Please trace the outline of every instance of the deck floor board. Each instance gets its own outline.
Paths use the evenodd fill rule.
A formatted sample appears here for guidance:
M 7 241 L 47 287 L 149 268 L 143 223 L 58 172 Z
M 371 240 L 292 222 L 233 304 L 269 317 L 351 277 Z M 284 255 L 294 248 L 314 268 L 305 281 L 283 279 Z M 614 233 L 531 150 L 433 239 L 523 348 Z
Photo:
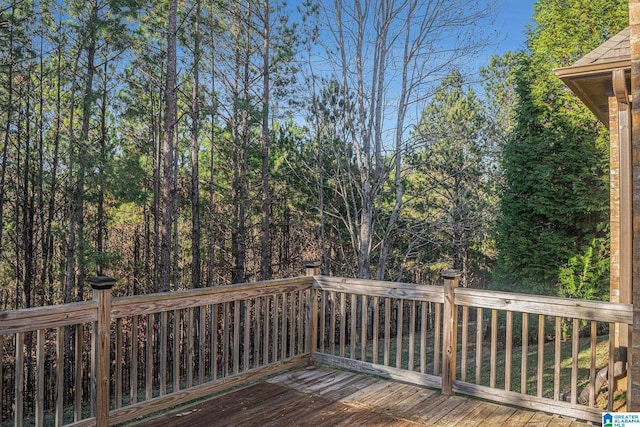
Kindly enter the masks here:
M 327 368 L 312 367 L 280 374 L 269 379 L 210 399 L 135 423 L 135 427 L 152 427 L 267 426 L 271 427 L 288 426 L 390 426 L 395 427 L 428 426 L 467 427 L 503 425 L 532 427 L 537 426 L 584 427 L 588 424 L 537 412 L 524 410 L 460 396 L 444 396 L 440 392 L 391 380 Z

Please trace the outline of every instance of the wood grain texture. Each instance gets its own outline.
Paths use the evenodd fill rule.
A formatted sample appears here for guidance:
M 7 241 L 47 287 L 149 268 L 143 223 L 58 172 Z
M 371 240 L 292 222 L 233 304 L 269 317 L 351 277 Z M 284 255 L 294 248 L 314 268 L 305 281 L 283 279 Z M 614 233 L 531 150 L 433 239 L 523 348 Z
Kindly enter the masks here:
M 528 410 L 457 396 L 445 396 L 436 391 L 411 384 L 323 367 L 309 367 L 279 374 L 267 380 L 187 407 L 183 407 L 157 417 L 135 423 L 134 427 L 228 426 L 352 426 L 356 425 L 472 427 L 481 426 L 539 426 L 586 427 L 587 424 Z
M 551 316 L 555 316 L 559 313 L 566 317 L 605 322 L 611 322 L 632 324 L 632 305 L 628 304 L 572 299 L 525 294 L 481 290 L 465 288 L 456 288 L 455 297 L 456 304 L 493 309 L 536 314 Z
M 313 285 L 314 288 L 341 293 L 350 293 L 362 295 L 383 297 L 398 298 L 409 300 L 423 300 L 443 303 L 443 296 L 442 287 L 404 283 L 336 277 L 316 276 Z

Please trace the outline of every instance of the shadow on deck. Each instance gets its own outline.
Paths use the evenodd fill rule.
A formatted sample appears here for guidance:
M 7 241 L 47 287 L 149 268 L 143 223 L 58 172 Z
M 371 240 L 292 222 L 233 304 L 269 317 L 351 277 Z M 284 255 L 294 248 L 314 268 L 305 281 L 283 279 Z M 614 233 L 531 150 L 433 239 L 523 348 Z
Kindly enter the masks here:
M 315 426 L 408 426 L 417 425 L 440 426 L 587 426 L 588 424 L 556 416 L 459 396 L 445 396 L 438 391 L 404 383 L 351 372 L 321 367 L 308 367 L 278 375 L 269 379 L 160 416 L 136 423 L 134 427 L 170 426 Z

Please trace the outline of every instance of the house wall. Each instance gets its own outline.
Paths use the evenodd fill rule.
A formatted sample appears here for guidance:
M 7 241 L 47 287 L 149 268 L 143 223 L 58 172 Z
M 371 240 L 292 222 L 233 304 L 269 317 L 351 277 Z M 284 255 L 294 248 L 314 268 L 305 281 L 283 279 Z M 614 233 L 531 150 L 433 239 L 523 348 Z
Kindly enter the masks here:
M 629 0 L 631 59 L 631 86 L 632 98 L 637 102 L 633 102 L 632 111 L 632 157 L 633 179 L 632 184 L 633 190 L 633 244 L 632 257 L 633 269 L 632 290 L 634 317 L 628 381 L 628 390 L 627 395 L 628 411 L 640 411 L 640 103 L 636 100 L 640 100 L 640 0 Z
M 620 302 L 620 221 L 620 158 L 618 120 L 618 104 L 615 96 L 612 94 L 608 97 L 610 132 L 610 240 L 610 302 Z

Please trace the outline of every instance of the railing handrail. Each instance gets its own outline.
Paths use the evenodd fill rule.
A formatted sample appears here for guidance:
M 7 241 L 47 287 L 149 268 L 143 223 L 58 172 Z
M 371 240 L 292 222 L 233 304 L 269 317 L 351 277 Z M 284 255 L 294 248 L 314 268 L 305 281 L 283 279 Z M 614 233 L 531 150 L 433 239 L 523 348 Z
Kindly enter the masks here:
M 96 301 L 85 301 L 49 306 L 37 307 L 6 311 L 0 311 L 0 335 L 6 335 L 37 330 L 47 328 L 52 328 L 96 321 L 97 317 L 97 310 L 98 306 Z
M 551 316 L 576 317 L 584 320 L 615 323 L 633 324 L 633 305 L 622 303 L 544 296 L 529 294 L 466 288 L 455 288 L 455 304 L 491 309 L 514 311 L 525 313 L 547 315 Z
M 342 277 L 314 276 L 313 288 L 320 290 L 350 293 L 360 295 L 399 298 L 410 300 L 444 303 L 443 289 L 442 286 L 422 285 L 409 283 L 385 281 L 361 279 L 354 279 Z
M 116 297 L 112 299 L 111 320 L 126 316 L 149 314 L 210 304 L 279 293 L 299 289 L 310 288 L 312 284 L 312 277 L 301 276 L 292 278 L 278 279 L 251 283 L 235 284 L 213 287 L 122 297 Z M 93 300 L 65 304 L 0 311 L 0 335 L 7 335 L 44 329 L 49 329 L 83 323 L 95 322 L 97 318 L 97 302 Z M 238 293 L 243 293 L 239 298 Z
M 292 278 L 278 279 L 251 283 L 235 284 L 212 287 L 142 295 L 114 298 L 112 302 L 111 318 L 116 319 L 126 316 L 150 314 L 173 310 L 183 309 L 206 305 L 233 301 L 261 296 L 290 292 L 296 290 L 310 289 L 312 285 L 312 277 L 301 276 Z

